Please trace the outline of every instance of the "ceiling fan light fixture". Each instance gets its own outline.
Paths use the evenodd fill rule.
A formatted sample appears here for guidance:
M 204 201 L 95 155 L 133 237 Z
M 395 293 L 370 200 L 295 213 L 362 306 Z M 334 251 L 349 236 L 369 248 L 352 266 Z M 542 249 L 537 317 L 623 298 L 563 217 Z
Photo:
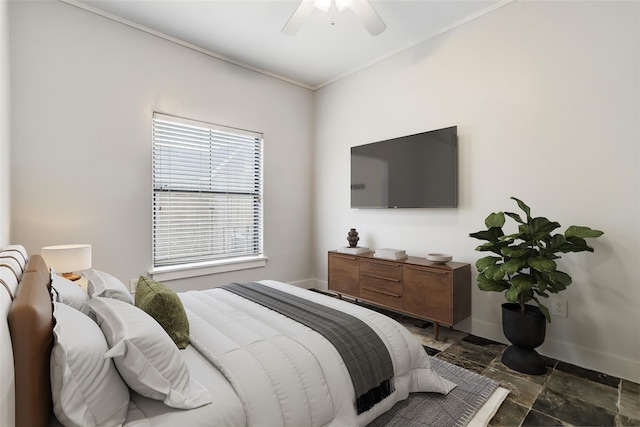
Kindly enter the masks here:
M 336 8 L 339 10 L 337 11 L 342 11 L 352 6 L 353 0 L 335 0 Z
M 348 8 L 350 8 L 362 23 L 366 29 L 372 36 L 376 36 L 386 30 L 386 25 L 369 2 L 369 0 L 299 0 L 300 2 L 298 6 L 281 31 L 287 35 L 294 35 L 303 24 L 304 20 L 310 16 L 315 8 L 327 12 L 334 6 L 338 11 L 342 11 Z M 335 24 L 332 13 L 332 25 Z
M 323 11 L 326 12 L 331 8 L 332 0 L 313 0 L 314 6 L 318 9 Z

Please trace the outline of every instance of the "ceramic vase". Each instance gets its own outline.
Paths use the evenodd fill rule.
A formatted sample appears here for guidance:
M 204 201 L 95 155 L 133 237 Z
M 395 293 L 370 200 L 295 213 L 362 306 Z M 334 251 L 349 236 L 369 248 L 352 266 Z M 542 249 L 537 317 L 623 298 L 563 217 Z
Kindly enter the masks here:
M 349 232 L 348 233 L 347 239 L 349 243 L 349 247 L 355 248 L 356 247 L 359 240 L 358 233 L 355 228 L 351 228 Z

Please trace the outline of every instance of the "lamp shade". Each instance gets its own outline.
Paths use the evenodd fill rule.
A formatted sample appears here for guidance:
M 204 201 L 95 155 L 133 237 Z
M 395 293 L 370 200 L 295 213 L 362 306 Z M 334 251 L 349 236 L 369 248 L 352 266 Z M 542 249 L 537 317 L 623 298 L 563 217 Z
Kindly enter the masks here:
M 44 259 L 48 267 L 52 268 L 59 272 L 75 272 L 85 270 L 91 268 L 92 262 L 92 258 L 91 245 L 87 244 L 71 244 L 67 245 L 48 246 L 41 249 L 41 255 Z

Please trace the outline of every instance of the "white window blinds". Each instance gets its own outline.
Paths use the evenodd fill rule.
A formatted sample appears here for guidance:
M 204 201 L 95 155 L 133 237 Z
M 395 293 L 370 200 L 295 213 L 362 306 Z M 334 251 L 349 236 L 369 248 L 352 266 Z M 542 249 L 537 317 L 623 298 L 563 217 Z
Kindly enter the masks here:
M 171 266 L 250 256 L 262 255 L 262 134 L 221 127 L 205 123 L 154 113 L 153 122 L 153 257 L 154 267 Z

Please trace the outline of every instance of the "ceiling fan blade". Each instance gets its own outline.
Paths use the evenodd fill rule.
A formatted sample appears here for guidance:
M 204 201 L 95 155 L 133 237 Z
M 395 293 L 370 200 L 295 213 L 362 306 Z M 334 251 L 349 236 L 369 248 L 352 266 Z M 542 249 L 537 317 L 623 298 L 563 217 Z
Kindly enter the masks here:
M 354 0 L 351 6 L 351 8 L 358 17 L 369 33 L 373 36 L 375 36 L 381 33 L 386 29 L 386 25 L 375 10 L 368 0 Z
M 310 15 L 314 8 L 314 0 L 302 0 L 292 15 L 282 29 L 282 32 L 287 35 L 292 35 L 296 34 L 299 29 L 302 25 L 308 16 Z

